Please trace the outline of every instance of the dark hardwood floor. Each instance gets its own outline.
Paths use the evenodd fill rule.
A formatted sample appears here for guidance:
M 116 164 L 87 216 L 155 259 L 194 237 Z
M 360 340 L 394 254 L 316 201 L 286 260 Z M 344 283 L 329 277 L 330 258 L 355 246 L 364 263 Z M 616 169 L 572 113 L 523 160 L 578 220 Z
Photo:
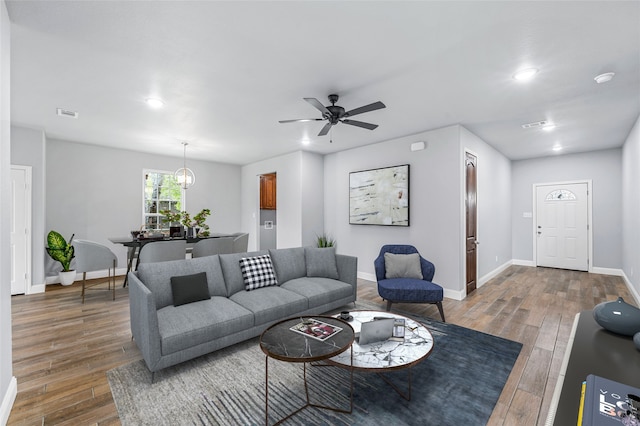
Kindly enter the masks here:
M 63 424 L 73 425 L 120 424 L 105 372 L 112 368 L 142 358 L 131 337 L 129 323 L 128 289 L 121 287 L 121 276 L 114 302 L 106 292 L 95 291 L 88 294 L 85 305 L 81 303 L 79 282 L 67 288 L 57 285 L 49 286 L 44 294 L 12 297 L 13 373 L 18 382 L 18 393 L 8 424 L 42 425 Z M 512 266 L 462 301 L 444 299 L 444 309 L 448 322 L 521 342 L 524 346 L 490 420 L 490 425 L 543 425 L 547 414 L 574 318 L 576 313 L 594 308 L 595 304 L 622 296 L 629 303 L 636 304 L 621 278 L 580 272 L 518 266 Z M 383 311 L 386 304 L 378 296 L 375 282 L 359 280 L 358 299 L 377 303 Z M 437 308 L 432 305 L 398 304 L 399 309 L 439 319 Z

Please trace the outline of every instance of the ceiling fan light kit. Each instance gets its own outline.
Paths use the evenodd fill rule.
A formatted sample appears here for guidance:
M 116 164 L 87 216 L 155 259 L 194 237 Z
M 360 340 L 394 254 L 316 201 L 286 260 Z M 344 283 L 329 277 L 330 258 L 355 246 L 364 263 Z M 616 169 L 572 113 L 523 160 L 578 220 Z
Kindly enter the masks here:
M 342 123 L 371 130 L 374 130 L 378 125 L 360 121 L 348 119 L 351 117 L 360 114 L 381 109 L 387 107 L 380 101 L 347 111 L 342 107 L 335 104 L 340 97 L 336 94 L 332 94 L 327 97 L 332 105 L 325 106 L 315 98 L 302 98 L 317 109 L 322 113 L 322 118 L 297 119 L 289 120 L 280 120 L 279 123 L 305 122 L 314 121 L 327 121 L 317 136 L 325 136 L 330 130 L 335 124 Z

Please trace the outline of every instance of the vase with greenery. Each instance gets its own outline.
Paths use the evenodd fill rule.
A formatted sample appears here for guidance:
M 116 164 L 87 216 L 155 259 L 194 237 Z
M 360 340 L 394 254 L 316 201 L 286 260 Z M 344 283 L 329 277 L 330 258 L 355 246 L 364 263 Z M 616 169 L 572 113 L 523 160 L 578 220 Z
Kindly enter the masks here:
M 162 220 L 163 223 L 169 223 L 169 237 L 184 237 L 184 229 L 181 223 L 182 215 L 183 212 L 177 211 L 165 210 L 161 210 L 159 213 L 163 215 Z
M 68 285 L 74 282 L 75 276 L 75 271 L 70 269 L 71 262 L 74 257 L 74 248 L 71 243 L 75 235 L 72 235 L 68 242 L 64 238 L 61 234 L 53 230 L 48 233 L 47 242 L 48 247 L 46 249 L 51 258 L 61 263 L 63 269 L 59 274 L 60 280 L 63 285 Z
M 187 211 L 175 212 L 167 210 L 163 210 L 160 212 L 164 217 L 162 222 L 168 222 L 171 224 L 178 223 L 189 229 L 199 229 L 198 235 L 203 236 L 210 236 L 209 227 L 206 223 L 206 219 L 211 213 L 210 209 L 205 208 L 192 217 Z
M 336 246 L 336 241 L 328 235 L 324 233 L 320 235 L 316 235 L 316 241 L 317 247 L 322 248 L 332 247 Z

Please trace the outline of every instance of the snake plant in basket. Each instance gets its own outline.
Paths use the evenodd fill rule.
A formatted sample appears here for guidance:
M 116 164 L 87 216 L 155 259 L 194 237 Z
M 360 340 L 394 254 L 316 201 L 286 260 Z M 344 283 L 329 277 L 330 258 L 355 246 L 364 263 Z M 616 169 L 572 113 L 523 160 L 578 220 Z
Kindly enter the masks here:
M 74 257 L 74 248 L 71 243 L 74 236 L 73 234 L 68 243 L 61 234 L 53 230 L 48 233 L 47 242 L 48 247 L 46 249 L 51 258 L 61 263 L 63 269 L 59 274 L 61 284 L 66 285 L 72 284 L 75 278 L 75 270 L 71 270 L 70 267 L 71 262 Z

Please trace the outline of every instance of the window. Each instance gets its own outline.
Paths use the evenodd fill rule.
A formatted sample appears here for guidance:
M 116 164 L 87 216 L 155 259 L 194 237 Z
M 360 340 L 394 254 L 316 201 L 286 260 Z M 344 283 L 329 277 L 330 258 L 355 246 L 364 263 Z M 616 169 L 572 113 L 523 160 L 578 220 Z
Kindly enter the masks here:
M 558 190 L 556 190 L 547 194 L 545 201 L 553 201 L 572 200 L 576 200 L 576 197 L 574 193 L 568 190 L 562 189 Z
M 184 205 L 183 192 L 180 186 L 177 182 L 172 172 L 152 170 L 144 170 L 143 193 L 143 222 L 145 229 L 154 230 L 168 230 L 169 223 L 162 221 L 162 216 L 159 211 L 168 210 L 176 212 L 184 210 L 183 205 Z

